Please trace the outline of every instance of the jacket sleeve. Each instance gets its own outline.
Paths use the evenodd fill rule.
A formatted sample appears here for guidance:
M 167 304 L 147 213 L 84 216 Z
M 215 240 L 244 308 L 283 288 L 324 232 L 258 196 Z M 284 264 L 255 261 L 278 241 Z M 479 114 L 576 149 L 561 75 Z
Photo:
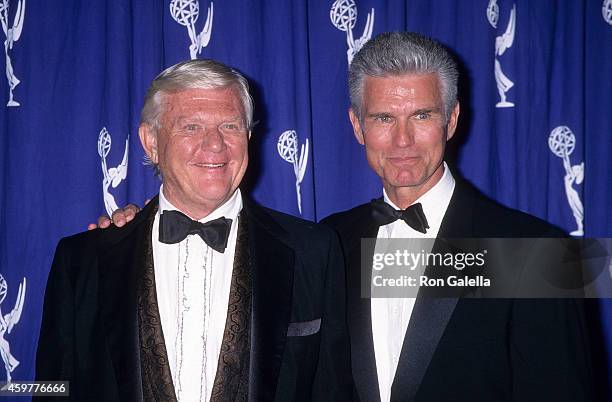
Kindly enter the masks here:
M 36 359 L 36 381 L 70 381 L 73 376 L 73 364 L 74 326 L 73 320 L 74 314 L 74 291 L 72 282 L 69 276 L 70 268 L 70 254 L 66 239 L 62 239 L 57 247 L 48 279 L 45 293 L 43 315 Z

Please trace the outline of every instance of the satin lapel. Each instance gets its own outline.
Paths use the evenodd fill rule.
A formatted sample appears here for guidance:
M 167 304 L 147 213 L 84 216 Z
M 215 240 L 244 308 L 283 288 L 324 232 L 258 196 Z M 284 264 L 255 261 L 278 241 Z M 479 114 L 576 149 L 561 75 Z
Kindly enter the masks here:
M 157 206 L 157 199 L 153 199 L 143 211 L 135 219 L 130 228 L 123 231 L 107 228 L 109 237 L 123 237 L 113 245 L 100 257 L 99 276 L 100 280 L 99 287 L 100 312 L 106 334 L 106 340 L 108 351 L 113 362 L 118 390 L 121 400 L 141 401 L 143 397 L 140 364 L 140 353 L 138 323 L 137 280 L 143 271 L 145 263 L 145 256 L 146 242 L 151 242 L 151 235 L 148 223 L 148 218 L 155 214 Z
M 438 233 L 438 237 L 443 238 L 453 238 L 470 237 L 474 235 L 474 196 L 469 188 L 458 179 L 448 208 L 442 221 L 440 229 Z
M 248 217 L 248 233 L 253 292 L 252 312 L 251 355 L 249 378 L 249 400 L 273 400 L 275 393 L 285 344 L 288 325 L 291 315 L 295 256 L 291 247 L 281 240 L 290 236 L 283 228 L 279 226 L 265 210 L 245 200 L 244 207 Z
M 391 401 L 413 401 L 422 380 L 440 339 L 453 312 L 457 302 L 457 298 L 429 298 L 417 297 L 405 336 L 399 361 L 392 387 Z
M 398 366 L 392 387 L 391 401 L 410 401 L 414 400 L 425 373 L 458 301 L 457 297 L 442 298 L 425 297 L 420 290 L 411 316 L 404 340 Z M 472 223 L 473 209 L 463 186 L 457 182 L 454 192 L 438 233 L 438 238 L 465 237 L 472 237 Z M 445 246 L 437 239 L 431 252 L 444 252 Z
M 358 220 L 359 224 L 351 229 L 350 233 L 340 233 L 347 261 L 347 318 L 351 343 L 351 349 L 352 371 L 356 388 L 361 401 L 380 401 L 372 331 L 371 308 L 370 298 L 361 298 L 362 279 L 361 256 L 361 238 L 376 238 L 379 226 L 370 218 L 370 209 L 368 208 L 362 218 Z M 371 262 L 375 250 L 371 248 L 365 251 L 364 258 Z M 364 272 L 364 276 L 370 278 L 371 272 Z
M 250 349 L 252 287 L 251 282 L 251 272 L 249 260 L 248 227 L 248 218 L 246 213 L 241 213 L 238 222 L 237 236 L 227 314 L 221 346 L 216 375 L 211 396 L 211 401 L 248 401 Z

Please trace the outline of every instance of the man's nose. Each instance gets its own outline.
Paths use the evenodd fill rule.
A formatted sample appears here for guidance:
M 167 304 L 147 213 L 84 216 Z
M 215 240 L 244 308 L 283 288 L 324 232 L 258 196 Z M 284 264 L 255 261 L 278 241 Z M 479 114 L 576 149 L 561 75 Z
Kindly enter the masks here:
M 399 120 L 395 130 L 394 129 L 393 141 L 395 146 L 402 147 L 408 147 L 414 145 L 415 139 L 414 128 L 408 121 Z
M 224 150 L 226 146 L 222 133 L 218 127 L 206 127 L 202 136 L 201 147 L 203 150 L 207 150 L 215 152 L 220 152 Z

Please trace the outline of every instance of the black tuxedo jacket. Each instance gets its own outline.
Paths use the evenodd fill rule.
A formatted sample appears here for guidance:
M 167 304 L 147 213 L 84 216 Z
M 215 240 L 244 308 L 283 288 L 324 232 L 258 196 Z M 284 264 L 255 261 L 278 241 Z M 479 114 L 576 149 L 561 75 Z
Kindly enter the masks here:
M 330 400 L 343 401 L 350 399 L 351 385 L 348 340 L 345 318 L 345 301 L 343 263 L 337 235 L 325 227 L 257 206 L 245 200 L 243 214 L 247 214 L 252 290 L 251 342 L 249 380 L 249 400 L 260 401 Z M 147 217 L 155 213 L 156 198 L 125 227 L 86 232 L 62 239 L 58 245 L 48 281 L 37 358 L 37 380 L 70 380 L 70 400 L 138 401 L 143 399 L 140 366 L 136 290 L 137 277 L 142 272 L 144 242 L 152 236 L 147 227 Z M 320 331 L 302 337 L 296 329 L 303 323 L 321 318 Z
M 419 293 L 408 326 L 392 388 L 391 401 L 582 401 L 591 399 L 590 360 L 581 301 L 562 299 L 529 300 L 523 299 L 425 298 Z M 321 222 L 334 228 L 340 235 L 347 266 L 347 310 L 354 382 L 353 400 L 380 401 L 372 334 L 370 299 L 361 298 L 360 238 L 376 238 L 379 227 L 372 219 L 370 204 L 364 204 L 348 211 L 332 215 Z M 563 234 L 543 221 L 518 211 L 506 208 L 485 197 L 467 183 L 457 181 L 451 201 L 442 222 L 438 237 L 557 237 Z

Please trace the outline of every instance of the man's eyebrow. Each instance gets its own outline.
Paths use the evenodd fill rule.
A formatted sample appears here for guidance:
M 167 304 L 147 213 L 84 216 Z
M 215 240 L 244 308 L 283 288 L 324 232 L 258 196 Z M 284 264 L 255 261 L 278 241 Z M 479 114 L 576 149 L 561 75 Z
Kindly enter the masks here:
M 366 117 L 383 117 L 392 116 L 392 114 L 388 112 L 371 112 L 366 115 Z
M 421 108 L 416 110 L 411 114 L 414 115 L 425 113 L 430 113 L 428 114 L 435 113 L 441 113 L 441 108 L 437 106 L 433 106 L 435 107 L 431 107 Z
M 187 115 L 182 115 L 177 117 L 174 121 L 178 122 L 198 120 L 201 120 L 202 117 L 206 115 L 206 113 L 195 113 L 197 114 Z M 243 120 L 243 117 L 240 115 L 234 115 L 236 116 L 231 116 L 222 119 L 222 122 L 230 122 Z
M 223 122 L 229 122 L 240 121 L 244 120 L 242 116 L 240 115 L 236 115 L 238 116 L 233 116 L 223 120 L 225 121 Z

